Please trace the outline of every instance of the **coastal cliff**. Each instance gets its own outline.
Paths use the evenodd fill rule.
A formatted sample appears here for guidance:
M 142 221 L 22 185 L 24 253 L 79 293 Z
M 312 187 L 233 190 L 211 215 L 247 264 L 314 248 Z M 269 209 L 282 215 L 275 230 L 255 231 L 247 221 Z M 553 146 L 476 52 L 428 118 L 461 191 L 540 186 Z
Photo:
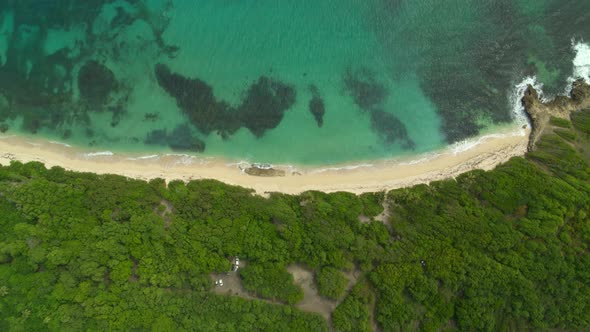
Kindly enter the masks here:
M 580 79 L 574 82 L 569 96 L 556 96 L 553 100 L 545 102 L 541 100 L 537 91 L 529 84 L 522 99 L 522 103 L 530 120 L 532 128 L 528 145 L 528 150 L 533 151 L 538 140 L 548 128 L 548 125 L 552 117 L 569 120 L 572 112 L 584 109 L 590 107 L 590 85 Z

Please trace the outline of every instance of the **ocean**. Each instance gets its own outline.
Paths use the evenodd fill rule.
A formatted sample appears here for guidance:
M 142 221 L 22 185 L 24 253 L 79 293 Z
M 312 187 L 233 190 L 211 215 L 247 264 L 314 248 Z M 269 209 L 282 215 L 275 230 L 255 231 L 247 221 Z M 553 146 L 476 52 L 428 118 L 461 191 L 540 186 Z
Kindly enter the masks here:
M 565 93 L 574 78 L 589 78 L 590 63 L 590 1 L 580 0 L 320 0 L 127 0 L 0 0 L 0 131 L 10 134 L 35 136 L 88 150 L 151 155 L 175 153 L 227 160 L 282 164 L 327 165 L 396 158 L 428 153 L 507 126 L 521 126 L 523 122 L 518 93 L 529 83 L 542 87 L 545 97 Z

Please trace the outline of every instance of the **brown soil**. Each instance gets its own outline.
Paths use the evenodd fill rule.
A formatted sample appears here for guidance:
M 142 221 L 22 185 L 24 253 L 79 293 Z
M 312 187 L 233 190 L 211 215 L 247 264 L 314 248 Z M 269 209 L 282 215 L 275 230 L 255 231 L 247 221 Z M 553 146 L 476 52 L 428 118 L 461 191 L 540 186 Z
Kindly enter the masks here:
M 300 265 L 291 265 L 287 267 L 287 271 L 293 275 L 295 284 L 303 288 L 304 296 L 303 300 L 296 304 L 296 307 L 302 310 L 310 312 L 314 312 L 319 314 L 329 321 L 332 313 L 337 306 L 337 302 L 332 300 L 327 299 L 319 295 L 314 280 L 314 276 L 313 272 Z
M 241 279 L 239 275 L 241 269 L 247 265 L 246 261 L 240 259 L 240 269 L 234 272 L 233 271 L 229 271 L 225 273 L 212 274 L 211 277 L 213 284 L 216 280 L 223 279 L 223 286 L 215 286 L 213 289 L 214 292 L 218 294 L 233 296 L 236 296 L 247 299 L 255 299 L 262 300 L 262 299 L 252 296 L 242 285 Z

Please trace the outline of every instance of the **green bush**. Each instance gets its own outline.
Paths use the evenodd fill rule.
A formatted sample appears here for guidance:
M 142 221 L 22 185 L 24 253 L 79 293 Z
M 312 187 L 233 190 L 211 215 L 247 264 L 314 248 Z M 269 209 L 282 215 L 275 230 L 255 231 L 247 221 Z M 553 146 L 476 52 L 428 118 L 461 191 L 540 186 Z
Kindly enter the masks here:
M 253 263 L 241 270 L 240 275 L 243 281 L 244 288 L 263 298 L 279 301 L 290 304 L 295 304 L 303 299 L 303 293 L 302 289 L 293 283 L 293 276 L 287 272 L 284 266 L 280 266 L 275 264 L 261 264 Z
M 554 126 L 568 129 L 571 128 L 571 122 L 565 119 L 559 118 L 552 116 L 551 116 L 550 120 L 550 124 Z
M 317 271 L 315 278 L 318 287 L 318 291 L 320 295 L 336 300 L 340 299 L 346 290 L 347 285 L 348 281 L 342 273 L 341 271 L 332 267 L 323 267 Z

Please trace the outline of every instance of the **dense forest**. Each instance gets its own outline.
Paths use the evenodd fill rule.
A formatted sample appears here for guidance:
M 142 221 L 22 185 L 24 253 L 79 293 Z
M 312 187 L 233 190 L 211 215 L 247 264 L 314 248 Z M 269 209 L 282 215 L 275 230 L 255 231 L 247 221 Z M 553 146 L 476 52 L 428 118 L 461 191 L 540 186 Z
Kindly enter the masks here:
M 166 183 L 162 180 L 140 181 L 117 176 L 70 172 L 58 167 L 47 169 L 41 163 L 14 163 L 0 168 L 0 331 L 152 330 L 157 331 L 352 331 L 456 331 L 587 330 L 590 320 L 590 110 L 574 113 L 571 122 L 553 119 L 551 128 L 526 158 L 514 158 L 490 172 L 473 171 L 452 179 L 384 193 L 363 194 L 307 192 L 297 196 L 276 193 L 265 199 L 245 189 L 210 180 Z M 329 318 L 299 308 L 304 292 L 287 269 L 295 264 L 312 271 L 319 295 L 336 305 Z M 237 273 L 248 297 L 222 293 L 215 284 L 216 276 Z M 236 256 L 243 262 L 238 272 L 230 272 Z M 358 277 L 353 282 L 347 276 L 353 271 Z

